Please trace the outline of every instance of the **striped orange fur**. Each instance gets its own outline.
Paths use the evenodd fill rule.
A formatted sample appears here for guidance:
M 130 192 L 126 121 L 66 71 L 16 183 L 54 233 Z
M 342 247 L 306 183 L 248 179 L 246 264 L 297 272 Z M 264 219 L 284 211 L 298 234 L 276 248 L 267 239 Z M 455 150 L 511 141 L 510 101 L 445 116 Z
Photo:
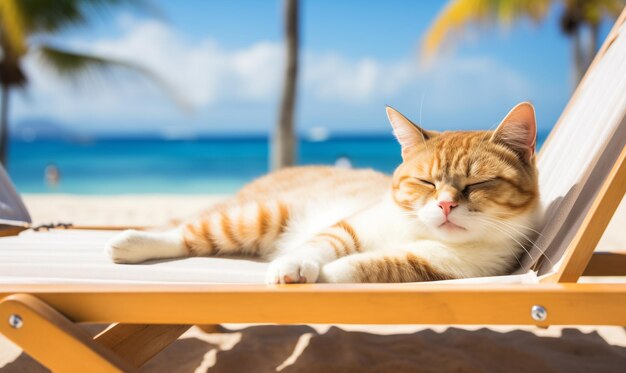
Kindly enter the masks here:
M 215 255 L 256 255 L 269 250 L 272 244 L 285 229 L 289 215 L 289 207 L 286 203 L 279 201 L 265 201 L 261 202 L 249 201 L 244 204 L 222 206 L 207 213 L 202 217 L 182 226 L 184 245 L 190 256 Z
M 371 170 L 351 170 L 314 166 L 282 169 L 252 182 L 232 198 L 163 236 L 126 232 L 109 244 L 109 252 L 117 262 L 136 262 L 152 258 L 180 256 L 258 256 L 271 260 L 267 274 L 267 283 L 322 282 L 394 282 L 427 281 L 502 274 L 513 269 L 532 241 L 540 220 L 539 197 L 534 151 L 536 127 L 533 107 L 526 102 L 514 107 L 495 131 L 452 131 L 439 133 L 422 129 L 393 109 L 387 108 L 388 116 L 401 147 L 402 162 L 391 177 Z
M 386 255 L 379 258 L 373 258 L 368 261 L 361 261 L 354 264 L 357 268 L 355 282 L 373 283 L 390 282 L 409 282 L 432 281 L 452 279 L 452 276 L 441 271 L 435 269 L 425 260 L 411 253 L 407 253 L 399 256 Z

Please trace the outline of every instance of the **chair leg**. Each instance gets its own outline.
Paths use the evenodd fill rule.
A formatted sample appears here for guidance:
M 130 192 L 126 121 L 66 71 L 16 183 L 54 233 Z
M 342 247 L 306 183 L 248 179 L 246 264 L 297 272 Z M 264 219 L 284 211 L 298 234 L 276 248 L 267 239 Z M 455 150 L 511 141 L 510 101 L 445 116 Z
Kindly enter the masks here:
M 32 357 L 51 370 L 61 372 L 136 372 L 135 368 L 107 348 L 95 342 L 84 330 L 53 308 L 36 297 L 26 294 L 14 294 L 0 300 L 0 332 L 19 346 Z
M 224 330 L 220 324 L 201 324 L 199 325 L 195 325 L 199 328 L 204 332 L 207 333 L 214 333 L 223 332 Z
M 135 367 L 139 367 L 145 363 L 176 340 L 181 335 L 191 327 L 191 325 L 158 325 L 136 324 L 114 324 L 102 332 L 94 338 L 95 341 L 113 351 L 122 358 Z
M 582 276 L 626 276 L 626 251 L 619 252 L 594 252 Z

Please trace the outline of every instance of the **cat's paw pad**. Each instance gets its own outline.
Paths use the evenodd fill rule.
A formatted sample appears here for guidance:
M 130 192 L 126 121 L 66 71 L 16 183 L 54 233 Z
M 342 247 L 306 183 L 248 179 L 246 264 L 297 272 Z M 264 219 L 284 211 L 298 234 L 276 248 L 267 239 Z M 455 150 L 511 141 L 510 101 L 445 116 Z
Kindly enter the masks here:
M 133 230 L 126 230 L 116 235 L 107 242 L 105 246 L 105 250 L 114 263 L 137 263 L 149 259 L 149 248 L 146 247 L 146 238 L 144 232 Z
M 320 265 L 315 261 L 308 259 L 297 257 L 281 257 L 271 262 L 266 273 L 266 284 L 281 284 L 304 283 L 314 283 L 318 280 Z

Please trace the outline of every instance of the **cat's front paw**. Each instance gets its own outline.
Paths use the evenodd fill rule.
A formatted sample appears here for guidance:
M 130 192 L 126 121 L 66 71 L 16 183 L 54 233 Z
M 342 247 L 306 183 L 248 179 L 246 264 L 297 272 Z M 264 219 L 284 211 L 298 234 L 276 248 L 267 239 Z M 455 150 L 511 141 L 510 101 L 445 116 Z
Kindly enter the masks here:
M 281 284 L 304 283 L 315 283 L 318 279 L 320 267 L 316 261 L 309 259 L 296 256 L 284 256 L 278 258 L 271 262 L 266 273 L 266 284 Z
M 343 259 L 336 260 L 323 266 L 321 269 L 319 277 L 319 282 L 326 283 L 350 283 L 361 282 L 355 272 L 355 267 L 345 258 L 341 258 Z
M 105 247 L 105 251 L 115 263 L 137 263 L 142 262 L 150 258 L 150 251 L 146 244 L 147 239 L 144 232 L 133 230 L 126 230 L 116 235 L 106 243 Z

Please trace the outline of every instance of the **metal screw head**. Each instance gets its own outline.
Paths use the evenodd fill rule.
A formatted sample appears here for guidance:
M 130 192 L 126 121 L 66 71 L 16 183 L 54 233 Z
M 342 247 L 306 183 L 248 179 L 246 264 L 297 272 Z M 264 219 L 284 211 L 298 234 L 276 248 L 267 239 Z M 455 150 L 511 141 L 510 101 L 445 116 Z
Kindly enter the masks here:
M 533 305 L 531 309 L 531 316 L 533 320 L 538 321 L 545 321 L 547 318 L 547 311 L 543 306 L 539 305 Z
M 17 314 L 11 314 L 9 317 L 9 322 L 10 326 L 16 329 L 18 329 L 22 327 L 23 325 L 23 321 L 21 316 Z

